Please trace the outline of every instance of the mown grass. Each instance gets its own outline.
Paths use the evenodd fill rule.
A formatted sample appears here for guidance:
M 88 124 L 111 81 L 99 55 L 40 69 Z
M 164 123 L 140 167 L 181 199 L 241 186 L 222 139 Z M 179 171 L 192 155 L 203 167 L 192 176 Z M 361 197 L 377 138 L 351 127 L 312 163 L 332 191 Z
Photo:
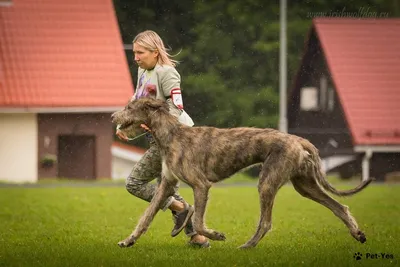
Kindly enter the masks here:
M 59 186 L 70 185 L 97 186 L 115 185 L 117 186 L 125 184 L 125 178 L 116 179 L 104 178 L 99 178 L 95 180 L 74 179 L 62 178 L 46 178 L 38 180 L 36 183 L 29 183 L 31 182 L 23 183 L 18 183 L 7 181 L 0 181 L 0 185 L 7 186 L 30 186 L 34 187 L 41 186 L 52 186 L 54 185 Z M 226 184 L 249 183 L 255 183 L 259 180 L 242 172 L 240 172 L 235 175 L 229 179 L 224 180 L 218 184 Z M 154 180 L 150 183 L 156 183 L 156 180 Z M 186 186 L 182 182 L 181 185 Z
M 133 248 L 121 249 L 115 244 L 130 233 L 146 207 L 146 203 L 128 194 L 123 187 L 96 187 L 68 186 L 37 188 L 0 188 L 0 266 L 277 266 L 394 266 L 399 263 L 400 251 L 400 186 L 373 185 L 356 196 L 340 199 L 341 203 L 349 205 L 361 228 L 366 233 L 368 241 L 364 244 L 358 243 L 351 237 L 343 223 L 324 207 L 302 197 L 290 186 L 284 186 L 278 194 L 273 211 L 273 230 L 266 235 L 255 249 L 238 251 L 237 247 L 245 242 L 254 232 L 259 216 L 258 194 L 255 186 L 228 186 L 212 188 L 207 216 L 207 225 L 228 235 L 225 242 L 212 242 L 212 249 L 193 249 L 186 246 L 187 238 L 182 234 L 172 239 L 169 234 L 172 227 L 170 212 L 160 212 L 148 231 Z M 367 253 L 383 253 L 392 254 L 395 259 L 365 259 Z M 192 203 L 192 193 L 189 188 L 181 188 L 181 194 Z M 357 251 L 363 254 L 362 260 L 357 261 L 352 257 Z M 349 184 L 338 187 L 348 188 Z

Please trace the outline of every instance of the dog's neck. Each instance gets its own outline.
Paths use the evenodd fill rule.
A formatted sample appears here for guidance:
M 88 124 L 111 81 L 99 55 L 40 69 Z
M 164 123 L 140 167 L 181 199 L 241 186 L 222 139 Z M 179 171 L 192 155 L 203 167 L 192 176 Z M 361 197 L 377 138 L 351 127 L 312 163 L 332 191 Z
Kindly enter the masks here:
M 179 122 L 177 118 L 170 114 L 166 111 L 162 110 L 158 110 L 149 114 L 147 127 L 148 125 L 154 138 L 161 150 L 163 150 L 167 148 L 175 132 L 182 126 Z

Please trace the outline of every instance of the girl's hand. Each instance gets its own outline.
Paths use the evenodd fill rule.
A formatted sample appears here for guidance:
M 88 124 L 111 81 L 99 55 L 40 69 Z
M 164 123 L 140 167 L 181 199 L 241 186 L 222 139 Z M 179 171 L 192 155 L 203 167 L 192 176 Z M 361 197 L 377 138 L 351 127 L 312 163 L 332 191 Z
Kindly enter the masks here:
M 128 141 L 128 138 L 121 130 L 117 129 L 116 132 L 116 134 L 120 140 Z
M 140 127 L 149 132 L 151 132 L 150 128 L 146 125 L 145 124 L 141 124 Z

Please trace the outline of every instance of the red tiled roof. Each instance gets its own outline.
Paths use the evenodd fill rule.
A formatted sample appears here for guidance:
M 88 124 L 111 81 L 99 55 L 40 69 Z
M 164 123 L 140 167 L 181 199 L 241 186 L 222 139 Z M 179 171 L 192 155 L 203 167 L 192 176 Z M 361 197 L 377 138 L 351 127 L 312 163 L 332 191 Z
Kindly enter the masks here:
M 400 19 L 348 19 L 318 18 L 313 21 L 316 32 L 321 44 L 325 57 L 351 132 L 355 145 L 390 144 L 400 144 Z
M 0 107 L 13 108 L 60 107 L 117 107 L 125 105 L 127 101 L 133 93 L 133 86 L 113 5 L 111 0 L 95 0 L 41 1 L 19 0 L 14 2 L 9 6 L 0 8 Z

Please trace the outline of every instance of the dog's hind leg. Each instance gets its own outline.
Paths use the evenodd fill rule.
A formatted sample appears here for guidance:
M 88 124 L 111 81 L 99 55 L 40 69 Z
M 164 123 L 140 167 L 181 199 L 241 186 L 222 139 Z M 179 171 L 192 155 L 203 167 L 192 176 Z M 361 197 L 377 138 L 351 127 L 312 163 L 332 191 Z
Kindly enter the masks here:
M 162 205 L 168 197 L 174 194 L 174 187 L 177 181 L 175 180 L 169 180 L 163 177 L 158 187 L 154 196 L 145 212 L 142 216 L 137 225 L 134 231 L 125 239 L 117 243 L 121 247 L 129 247 L 133 245 L 138 240 L 141 235 L 145 233 L 153 220 L 155 216 L 160 209 Z
M 260 174 L 260 178 L 258 186 L 259 195 L 260 199 L 260 217 L 258 225 L 255 234 L 244 244 L 240 247 L 241 249 L 255 247 L 258 243 L 272 227 L 272 210 L 274 202 L 275 197 L 280 187 L 286 182 L 288 178 L 285 178 L 286 174 L 285 170 L 279 167 L 278 168 L 269 162 L 265 162 L 263 166 L 262 172 Z
M 317 202 L 323 205 L 328 208 L 338 217 L 342 220 L 349 229 L 352 236 L 359 242 L 364 243 L 366 240 L 365 234 L 359 229 L 357 223 L 355 219 L 351 214 L 348 207 L 341 204 L 329 196 L 319 185 L 314 179 L 308 177 L 298 176 L 291 179 L 294 187 L 302 196 L 308 198 Z
M 193 186 L 194 198 L 194 207 L 195 209 L 193 222 L 195 231 L 199 234 L 207 237 L 213 240 L 218 240 L 222 241 L 226 239 L 224 234 L 211 229 L 209 229 L 205 226 L 205 222 L 204 220 L 208 197 L 209 190 L 211 185 L 206 185 L 202 184 Z

